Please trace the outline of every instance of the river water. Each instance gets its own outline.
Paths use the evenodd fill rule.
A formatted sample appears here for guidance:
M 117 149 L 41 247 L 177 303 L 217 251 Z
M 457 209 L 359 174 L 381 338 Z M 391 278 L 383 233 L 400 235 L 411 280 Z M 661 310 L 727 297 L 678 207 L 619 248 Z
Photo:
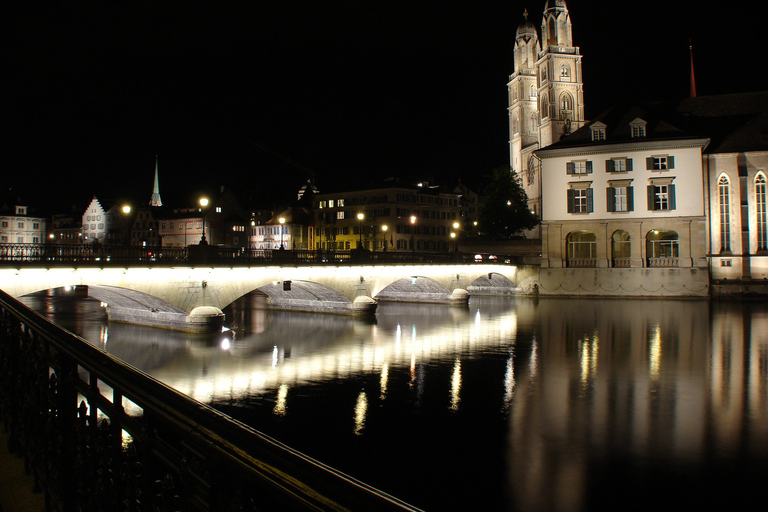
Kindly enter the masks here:
M 635 510 L 751 509 L 766 503 L 764 485 L 768 478 L 768 303 L 659 300 L 617 300 L 494 298 L 472 299 L 467 308 L 427 305 L 380 304 L 375 321 L 332 315 L 267 311 L 258 296 L 244 296 L 225 310 L 231 332 L 220 335 L 197 335 L 109 322 L 98 302 L 54 290 L 25 297 L 23 301 L 84 338 L 184 393 L 213 406 L 318 459 L 425 510 L 554 511 Z

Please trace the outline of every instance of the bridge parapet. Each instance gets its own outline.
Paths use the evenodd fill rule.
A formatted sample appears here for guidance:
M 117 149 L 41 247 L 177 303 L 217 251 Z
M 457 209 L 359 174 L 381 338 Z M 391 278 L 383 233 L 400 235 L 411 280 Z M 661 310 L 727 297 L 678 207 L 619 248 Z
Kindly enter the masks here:
M 239 510 L 332 510 L 417 511 L 413 506 L 325 465 L 162 384 L 50 322 L 0 290 L 0 415 L 9 430 L 10 445 L 15 453 L 24 457 L 53 510 Z

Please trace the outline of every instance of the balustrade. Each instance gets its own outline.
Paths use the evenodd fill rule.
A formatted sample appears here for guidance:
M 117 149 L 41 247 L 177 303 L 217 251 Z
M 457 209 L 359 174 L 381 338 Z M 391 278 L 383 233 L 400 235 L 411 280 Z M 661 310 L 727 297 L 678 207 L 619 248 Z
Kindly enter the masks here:
M 370 251 L 353 250 L 349 251 L 281 250 L 254 250 L 208 245 L 194 245 L 186 247 L 157 247 L 92 245 L 74 244 L 0 244 L 0 265 L 22 265 L 51 267 L 60 266 L 95 266 L 102 267 L 128 265 L 151 266 L 168 266 L 210 264 L 239 264 L 243 265 L 300 264 L 306 265 L 372 263 L 445 263 L 461 261 L 474 262 L 474 255 L 455 252 Z M 511 260 L 510 256 L 498 257 L 499 261 Z

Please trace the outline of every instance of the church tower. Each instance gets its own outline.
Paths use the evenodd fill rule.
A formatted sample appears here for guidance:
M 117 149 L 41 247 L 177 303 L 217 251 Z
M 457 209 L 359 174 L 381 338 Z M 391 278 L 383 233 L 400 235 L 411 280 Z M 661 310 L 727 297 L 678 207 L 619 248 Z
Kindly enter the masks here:
M 524 20 L 517 28 L 514 50 L 514 71 L 510 76 L 508 84 L 510 151 L 510 167 L 520 178 L 529 200 L 529 207 L 537 215 L 541 216 L 540 168 L 533 154 L 535 150 L 550 145 L 585 124 L 584 115 L 581 55 L 578 47 L 573 46 L 571 19 L 564 0 L 546 0 L 541 26 L 541 38 L 538 37 L 537 30 L 529 20 L 527 9 L 524 14 Z M 532 237 L 540 236 L 537 231 L 526 234 Z
M 156 165 L 154 179 L 153 192 L 151 196 L 149 204 L 153 207 L 161 207 L 162 203 L 159 189 L 158 162 L 157 155 L 156 157 Z
M 584 124 L 583 90 L 581 56 L 578 47 L 573 46 L 572 37 L 572 27 L 569 13 L 564 0 L 547 0 L 542 22 L 542 51 L 537 65 L 539 72 L 539 97 L 541 126 L 539 145 L 544 147 L 558 141 L 561 136 L 569 134 Z

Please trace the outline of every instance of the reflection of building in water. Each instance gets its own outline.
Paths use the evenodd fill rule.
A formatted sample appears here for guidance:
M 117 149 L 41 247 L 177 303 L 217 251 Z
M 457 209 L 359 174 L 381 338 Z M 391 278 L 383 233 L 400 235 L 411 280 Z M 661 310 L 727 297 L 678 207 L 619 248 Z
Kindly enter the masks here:
M 764 458 L 768 453 L 768 314 L 764 307 L 756 307 L 750 304 L 722 304 L 723 313 L 713 316 L 712 327 L 712 345 L 710 359 L 710 402 L 709 421 L 712 439 L 718 453 L 733 457 L 744 451 Z M 743 435 L 745 425 L 749 426 L 747 436 Z
M 510 405 L 509 460 L 514 461 L 507 476 L 512 486 L 516 506 L 522 510 L 582 510 L 594 462 L 611 453 L 631 452 L 643 458 L 700 463 L 706 455 L 707 389 L 706 361 L 708 356 L 708 324 L 696 320 L 708 316 L 708 304 L 704 302 L 658 302 L 612 301 L 608 311 L 606 301 L 569 301 L 548 299 L 540 301 L 538 315 L 548 320 L 541 323 L 535 351 L 537 374 L 516 373 L 514 399 Z

